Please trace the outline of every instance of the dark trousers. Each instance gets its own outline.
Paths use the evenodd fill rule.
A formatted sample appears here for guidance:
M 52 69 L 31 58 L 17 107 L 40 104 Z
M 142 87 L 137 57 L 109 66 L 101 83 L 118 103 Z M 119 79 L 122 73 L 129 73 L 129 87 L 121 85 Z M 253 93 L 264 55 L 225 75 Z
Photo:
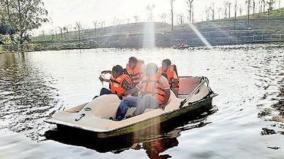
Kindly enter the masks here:
M 100 96 L 109 94 L 113 94 L 112 93 L 109 89 L 103 88 L 102 88 L 100 92 Z

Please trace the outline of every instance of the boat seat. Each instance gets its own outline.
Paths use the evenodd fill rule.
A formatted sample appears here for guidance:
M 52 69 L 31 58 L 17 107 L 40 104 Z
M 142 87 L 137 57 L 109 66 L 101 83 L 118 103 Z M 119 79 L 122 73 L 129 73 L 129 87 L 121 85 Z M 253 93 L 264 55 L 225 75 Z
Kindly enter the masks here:
M 127 110 L 126 117 L 130 117 L 134 116 L 134 111 L 135 113 L 136 108 L 132 108 L 134 107 L 130 108 Z M 144 113 L 154 110 L 156 109 L 147 108 L 149 109 L 146 109 Z
M 130 108 L 127 110 L 126 117 L 130 117 L 134 116 L 134 112 L 136 109 L 137 108 L 133 107 L 131 108 Z M 174 93 L 171 91 L 171 94 L 166 107 L 171 105 L 168 105 L 172 102 L 170 101 L 176 101 L 177 99 Z M 145 113 L 156 109 L 147 108 L 149 109 L 146 109 L 144 113 Z

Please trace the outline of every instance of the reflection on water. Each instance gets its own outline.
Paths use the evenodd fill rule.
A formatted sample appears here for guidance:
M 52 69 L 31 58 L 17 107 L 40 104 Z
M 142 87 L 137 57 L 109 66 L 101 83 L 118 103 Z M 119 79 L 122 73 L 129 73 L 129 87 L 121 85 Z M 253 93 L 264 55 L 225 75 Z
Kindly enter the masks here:
M 254 45 L 249 48 L 244 47 L 207 49 L 179 50 L 168 49 L 128 50 L 106 49 L 84 50 L 80 52 L 75 50 L 63 51 L 52 51 L 21 54 L 0 54 L 0 144 L 1 154 L 12 155 L 22 153 L 27 149 L 34 150 L 24 154 L 30 159 L 36 155 L 45 156 L 49 158 L 67 158 L 71 155 L 80 158 L 170 158 L 258 158 L 284 158 L 283 118 L 284 88 L 284 48 Z M 159 64 L 163 58 L 170 58 L 177 66 L 181 75 L 207 76 L 210 80 L 211 88 L 220 95 L 214 99 L 213 104 L 218 106 L 219 111 L 196 123 L 187 123 L 177 128 L 174 122 L 173 128 L 165 132 L 153 131 L 159 134 L 141 141 L 129 142 L 128 140 L 117 142 L 113 141 L 105 142 L 106 146 L 86 145 L 80 141 L 64 140 L 65 135 L 52 140 L 44 140 L 43 134 L 53 128 L 43 122 L 43 119 L 62 107 L 69 107 L 81 104 L 91 100 L 94 95 L 98 94 L 102 85 L 97 79 L 101 70 L 109 69 L 116 64 L 125 64 L 129 56 L 133 55 L 146 61 Z M 14 135 L 9 135 L 11 130 L 18 134 L 28 136 L 28 139 L 18 138 L 14 139 Z M 38 145 L 30 144 L 30 138 L 36 141 L 41 140 Z M 17 148 L 14 143 L 21 143 L 21 148 Z M 135 134 L 136 138 L 143 137 L 139 134 Z M 66 143 L 74 146 L 68 146 L 59 143 Z M 211 123 L 204 126 L 199 123 Z
M 208 110 L 199 116 L 193 117 L 186 115 L 179 117 L 174 120 L 169 121 L 165 124 L 159 125 L 161 124 L 156 125 L 135 133 L 117 137 L 105 139 L 99 139 L 95 137 L 95 135 L 90 132 L 77 129 L 67 128 L 69 127 L 60 128 L 60 131 L 56 129 L 48 131 L 45 134 L 48 140 L 52 140 L 71 145 L 83 146 L 103 153 L 108 152 L 112 152 L 118 154 L 127 150 L 131 149 L 138 150 L 142 150 L 144 149 L 149 157 L 154 159 L 159 158 L 163 158 L 164 155 L 158 155 L 161 153 L 173 147 L 178 146 L 178 142 L 177 137 L 179 137 L 181 132 L 196 128 L 200 128 L 210 123 L 206 122 L 207 117 L 217 111 L 216 107 L 211 108 L 213 109 Z
M 56 97 L 58 96 L 57 89 L 52 87 L 52 84 L 54 80 L 50 77 L 46 76 L 38 70 L 32 66 L 26 58 L 24 54 L 5 54 L 1 55 L 0 68 L 0 95 L 1 93 L 0 102 L 0 115 L 1 119 L 8 122 L 4 125 L 0 125 L 1 129 L 6 128 L 16 132 L 24 132 L 30 137 L 38 140 L 40 136 L 44 133 L 44 128 L 48 126 L 42 121 L 56 110 L 57 101 Z

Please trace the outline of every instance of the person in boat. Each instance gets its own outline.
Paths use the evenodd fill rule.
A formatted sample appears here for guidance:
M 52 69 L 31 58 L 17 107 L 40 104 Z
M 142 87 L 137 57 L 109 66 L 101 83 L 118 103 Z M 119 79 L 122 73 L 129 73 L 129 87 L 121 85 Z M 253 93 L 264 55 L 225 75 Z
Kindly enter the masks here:
M 158 68 L 156 64 L 151 63 L 147 65 L 146 70 L 145 77 L 143 77 L 143 80 L 132 90 L 139 90 L 139 96 L 137 97 L 133 96 L 129 96 L 122 100 L 120 104 L 119 105 L 116 115 L 116 120 L 120 120 L 124 119 L 127 112 L 128 108 L 132 107 L 136 107 L 136 109 L 134 113 L 134 115 L 139 115 L 143 113 L 148 108 L 155 109 L 160 108 L 164 109 L 169 99 L 170 95 L 170 86 L 168 80 L 158 72 Z
M 127 95 L 129 90 L 133 89 L 134 86 L 130 78 L 127 74 L 124 73 L 124 69 L 119 65 L 117 65 L 113 67 L 111 72 L 109 72 L 107 73 L 111 73 L 111 77 L 108 81 L 108 79 L 103 79 L 101 76 L 100 79 L 102 81 L 109 82 L 109 89 L 103 88 L 101 90 L 100 95 L 111 94 L 117 94 L 120 99 L 122 99 L 122 97 Z M 101 73 L 105 73 L 107 72 L 103 72 Z
M 139 60 L 135 57 L 130 57 L 127 65 L 126 66 L 125 70 L 125 74 L 129 75 L 129 76 L 131 79 L 135 87 L 139 82 L 140 82 L 142 78 L 144 61 L 140 60 Z
M 170 60 L 168 59 L 164 59 L 162 62 L 162 66 L 159 70 L 159 71 L 161 74 L 162 75 L 168 79 L 170 86 L 171 89 L 177 97 L 178 94 L 179 86 L 179 81 L 176 65 L 172 64 Z

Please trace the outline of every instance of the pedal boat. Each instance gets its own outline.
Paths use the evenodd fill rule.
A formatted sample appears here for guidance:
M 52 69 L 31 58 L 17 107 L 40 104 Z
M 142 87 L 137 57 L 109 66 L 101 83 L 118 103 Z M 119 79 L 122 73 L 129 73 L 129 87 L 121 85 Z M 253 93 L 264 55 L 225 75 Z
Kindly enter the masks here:
M 87 131 L 95 134 L 96 137 L 100 139 L 105 138 L 117 137 L 137 132 L 155 125 L 164 124 L 169 121 L 183 115 L 197 116 L 212 108 L 212 100 L 217 94 L 214 93 L 209 86 L 209 80 L 205 77 L 196 77 L 184 76 L 180 78 L 180 85 L 178 97 L 172 92 L 168 103 L 164 109 L 147 109 L 143 114 L 136 116 L 132 116 L 135 108 L 130 108 L 127 113 L 127 118 L 118 122 L 110 119 L 115 117 L 115 116 L 120 100 L 116 95 L 104 95 L 94 99 L 90 102 L 74 107 L 57 112 L 44 121 L 51 124 L 56 124 L 58 128 L 70 128 L 78 130 Z

